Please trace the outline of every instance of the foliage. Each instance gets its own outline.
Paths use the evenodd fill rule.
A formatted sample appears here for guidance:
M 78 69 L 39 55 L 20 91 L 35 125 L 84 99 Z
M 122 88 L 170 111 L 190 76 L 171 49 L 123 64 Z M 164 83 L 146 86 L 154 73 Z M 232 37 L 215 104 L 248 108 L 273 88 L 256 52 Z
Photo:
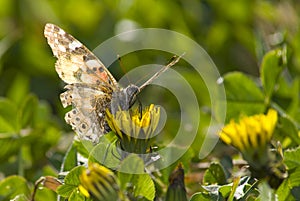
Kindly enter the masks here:
M 295 1 L 253 1 L 249 0 L 225 1 L 208 0 L 200 1 L 169 0 L 163 1 L 116 1 L 104 0 L 54 1 L 46 0 L 38 1 L 2 0 L 0 4 L 0 144 L 0 201 L 13 200 L 31 200 L 34 191 L 36 200 L 57 200 L 57 195 L 70 200 L 87 200 L 98 199 L 80 189 L 81 184 L 80 177 L 88 168 L 78 163 L 78 153 L 90 163 L 106 164 L 114 172 L 117 196 L 123 200 L 162 200 L 179 196 L 179 200 L 264 200 L 300 200 L 300 170 L 299 166 L 300 148 L 300 109 L 299 105 L 300 45 L 299 38 L 300 30 L 299 3 Z M 133 154 L 123 155 L 119 151 L 121 131 L 117 131 L 118 137 L 113 131 L 101 139 L 97 146 L 87 141 L 74 141 L 74 134 L 64 121 L 63 116 L 69 108 L 63 109 L 59 100 L 59 94 L 62 89 L 62 84 L 55 72 L 54 59 L 43 35 L 43 28 L 46 22 L 55 23 L 74 35 L 91 49 L 107 39 L 132 26 L 136 28 L 154 27 L 173 30 L 186 35 L 202 46 L 212 58 L 221 74 L 226 93 L 226 124 L 233 120 L 237 122 L 244 117 L 266 114 L 269 109 L 277 110 L 278 120 L 271 141 L 266 142 L 268 160 L 263 166 L 264 174 L 259 174 L 247 166 L 252 165 L 241 150 L 234 149 L 220 141 L 209 156 L 200 160 L 197 156 L 205 138 L 206 130 L 215 114 L 210 113 L 211 103 L 209 93 L 202 78 L 196 74 L 189 64 L 182 61 L 174 69 L 186 78 L 195 91 L 201 111 L 201 120 L 194 143 L 174 164 L 159 171 L 152 166 L 159 155 L 152 154 L 150 159 Z M 175 97 L 166 90 L 150 86 L 140 94 L 139 101 L 144 105 L 161 105 L 171 111 L 162 132 L 153 141 L 135 143 L 131 138 L 122 144 L 134 150 L 139 149 L 138 154 L 155 152 L 156 147 L 163 148 L 174 138 L 180 122 L 179 106 Z M 125 55 L 121 61 L 127 71 L 136 66 L 152 63 L 165 63 L 173 54 L 155 50 L 145 50 Z M 108 68 L 116 78 L 120 78 L 124 71 L 117 62 Z M 182 147 L 170 147 L 169 156 L 177 153 Z M 185 181 L 182 174 L 177 166 L 181 161 L 185 174 Z M 125 172 L 133 169 L 140 174 L 133 174 Z M 255 157 L 256 149 L 253 147 L 251 158 Z M 97 55 L 105 63 L 105 55 Z M 52 183 L 52 177 L 60 181 Z M 189 136 L 188 128 L 183 135 Z M 40 177 L 47 178 L 38 183 Z

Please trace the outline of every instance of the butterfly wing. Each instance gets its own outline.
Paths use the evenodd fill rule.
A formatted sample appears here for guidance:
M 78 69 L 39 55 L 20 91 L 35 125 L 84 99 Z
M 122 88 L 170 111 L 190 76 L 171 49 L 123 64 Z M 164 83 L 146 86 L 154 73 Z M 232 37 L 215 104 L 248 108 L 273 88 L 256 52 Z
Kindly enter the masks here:
M 55 57 L 57 57 L 57 61 L 55 65 L 56 70 L 61 79 L 68 84 L 66 87 L 67 91 L 61 94 L 61 100 L 64 107 L 71 105 L 74 107 L 71 111 L 66 114 L 65 119 L 67 123 L 71 125 L 73 129 L 80 137 L 97 142 L 98 138 L 105 133 L 104 118 L 104 112 L 111 98 L 113 91 L 119 89 L 118 83 L 98 58 L 87 48 L 72 36 L 57 26 L 52 24 L 46 24 L 44 34 L 52 50 Z M 96 104 L 102 104 L 99 111 L 99 106 L 96 107 Z
M 66 107 L 69 105 L 73 105 L 74 108 L 65 115 L 65 119 L 67 123 L 71 125 L 74 131 L 78 134 L 80 138 L 90 140 L 94 142 L 98 141 L 99 137 L 108 131 L 106 127 L 105 116 L 105 111 L 107 107 L 109 107 L 112 92 L 104 92 L 98 88 L 93 88 L 84 84 L 72 84 L 65 87 L 68 90 L 63 93 L 60 96 L 63 106 Z M 101 107 L 98 108 L 99 103 Z
M 106 83 L 114 86 L 118 86 L 117 82 L 107 69 L 97 57 L 87 48 L 72 36 L 57 26 L 52 24 L 46 24 L 44 34 L 53 52 L 54 56 L 58 59 L 56 63 L 56 70 L 62 80 L 69 84 L 76 83 L 82 83 L 97 84 Z

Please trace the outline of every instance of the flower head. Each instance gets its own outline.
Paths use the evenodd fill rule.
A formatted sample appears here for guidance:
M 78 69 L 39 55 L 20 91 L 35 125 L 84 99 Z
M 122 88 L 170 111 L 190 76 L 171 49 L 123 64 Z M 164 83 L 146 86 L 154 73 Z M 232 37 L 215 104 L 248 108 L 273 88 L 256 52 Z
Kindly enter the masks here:
M 277 112 L 271 108 L 266 115 L 262 114 L 246 117 L 242 117 L 238 124 L 233 120 L 229 121 L 231 122 L 225 126 L 220 133 L 220 137 L 224 142 L 233 146 L 243 152 L 249 149 L 265 146 L 270 140 L 273 134 L 273 132 L 277 122 Z
M 108 123 L 110 127 L 116 134 L 120 141 L 121 147 L 126 151 L 132 153 L 137 153 L 142 154 L 146 153 L 148 146 L 149 141 L 154 135 L 160 119 L 160 108 L 155 106 L 152 103 L 150 106 L 145 108 L 140 112 L 138 108 L 131 110 L 121 110 L 117 111 L 115 115 L 111 114 L 108 110 L 106 117 Z
M 112 171 L 111 171 L 105 167 L 100 165 L 96 163 L 91 163 L 93 164 L 89 164 L 89 166 L 87 170 L 82 172 L 79 178 L 80 178 L 81 185 L 79 187 L 80 192 L 87 197 L 92 197 L 97 200 L 117 200 L 119 196 L 119 189 L 116 178 L 115 177 Z
M 266 178 L 271 187 L 277 188 L 281 183 L 287 176 L 286 167 L 283 161 L 282 154 L 282 150 L 275 152 L 270 149 L 270 141 L 277 123 L 278 118 L 277 113 L 274 109 L 270 109 L 266 115 L 262 114 L 246 117 L 240 119 L 239 123 L 237 123 L 232 120 L 229 124 L 225 126 L 219 134 L 221 139 L 226 143 L 231 145 L 238 149 L 242 154 L 244 158 L 249 164 L 249 170 L 251 171 L 251 175 L 256 178 Z
M 250 165 L 257 166 L 263 166 L 269 161 L 268 150 L 268 146 L 273 134 L 277 121 L 277 111 L 270 109 L 267 114 L 260 114 L 246 117 L 242 117 L 238 123 L 233 120 L 222 129 L 219 134 L 222 141 L 236 148 L 243 154 L 244 158 L 248 161 Z

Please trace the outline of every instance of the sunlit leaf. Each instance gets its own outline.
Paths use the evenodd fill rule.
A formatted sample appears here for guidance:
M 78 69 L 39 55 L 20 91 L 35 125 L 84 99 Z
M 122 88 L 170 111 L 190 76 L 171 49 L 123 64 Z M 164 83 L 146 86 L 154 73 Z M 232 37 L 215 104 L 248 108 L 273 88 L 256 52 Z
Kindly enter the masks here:
M 279 127 L 279 133 L 280 137 L 289 137 L 293 143 L 294 144 L 300 145 L 300 139 L 298 133 L 298 131 L 295 124 L 289 118 L 282 116 L 284 117 L 280 117 L 279 121 L 280 123 L 278 127 Z
M 292 171 L 291 172 L 288 178 L 290 188 L 291 187 L 299 187 L 300 185 L 300 167 L 298 167 Z
M 136 155 L 135 154 L 131 154 L 123 160 L 118 171 L 119 171 L 118 177 L 120 181 L 121 185 L 121 189 L 125 189 L 127 184 L 132 182 L 135 173 L 136 174 L 144 174 L 144 164 L 143 160 Z
M 300 147 L 295 148 L 297 149 L 290 149 L 285 151 L 284 154 L 284 162 L 288 167 L 290 169 L 296 168 L 300 166 L 300 162 L 299 157 L 300 159 Z
M 2 198 L 7 198 L 4 200 L 9 200 L 15 198 L 17 195 L 22 201 L 24 195 L 25 196 L 28 198 L 30 197 L 30 191 L 26 181 L 23 177 L 17 176 L 10 176 L 0 181 L 0 194 Z
M 69 171 L 77 165 L 77 153 L 76 148 L 72 143 L 72 147 L 71 145 L 65 155 L 61 169 L 61 171 Z
M 264 96 L 262 92 L 258 87 L 256 83 L 250 78 L 244 74 L 237 72 L 232 72 L 234 73 L 229 73 L 224 76 L 224 84 L 226 92 L 227 104 L 227 113 L 226 119 L 229 120 L 233 118 L 239 118 L 241 114 L 246 115 L 251 115 L 261 113 L 263 113 L 265 109 Z
M 206 201 L 219 200 L 223 200 L 216 194 L 209 193 L 205 193 L 199 192 L 201 193 L 196 193 L 191 197 L 190 201 Z
M 25 75 L 20 73 L 18 74 L 17 74 L 14 80 L 13 80 L 7 95 L 8 98 L 18 105 L 22 104 L 26 98 L 29 92 L 29 77 Z
M 29 126 L 32 126 L 33 121 L 36 110 L 38 104 L 38 100 L 37 100 L 36 96 L 32 95 L 27 95 L 24 99 L 22 103 L 21 104 L 19 111 L 19 121 L 17 122 L 20 122 L 20 128 L 25 128 Z
M 216 163 L 212 163 L 208 169 L 206 170 L 204 175 L 203 182 L 209 184 L 221 184 L 221 185 L 226 183 L 226 178 L 225 173 L 223 168 L 220 164 Z
M 89 154 L 93 147 L 93 143 L 91 141 L 85 140 L 76 140 L 73 142 L 78 152 L 79 153 L 86 158 L 90 157 L 89 156 Z
M 279 76 L 283 69 L 283 51 L 281 50 L 275 50 L 268 52 L 264 57 L 261 66 L 261 76 L 262 82 L 266 96 L 269 99 L 272 95 L 275 89 Z
M 2 98 L 0 98 L 0 116 L 1 118 L 0 123 L 1 123 L 3 127 L 0 127 L 0 131 L 3 132 L 11 132 L 15 131 L 16 132 L 18 131 L 17 116 L 17 111 L 18 111 L 17 107 L 13 102 L 8 99 Z
M 0 148 L 1 146 L 0 159 L 2 161 L 8 161 L 6 160 L 10 158 L 9 157 L 14 155 L 18 153 L 20 150 L 21 145 L 23 144 L 23 139 L 18 136 L 5 136 L 2 134 L 0 134 Z
M 298 167 L 290 171 L 289 177 L 285 180 L 283 182 L 279 187 L 276 192 L 278 196 L 279 201 L 284 201 L 289 200 L 293 201 L 294 200 L 299 200 L 300 198 L 299 194 L 300 178 L 300 168 Z
M 276 193 L 278 196 L 278 200 L 280 201 L 293 200 L 290 190 L 289 183 L 288 179 L 287 179 L 285 180 L 284 180 L 277 190 Z
M 68 200 L 84 201 L 88 201 L 92 199 L 88 199 L 82 194 L 78 191 L 76 190 L 77 191 L 72 191 L 72 192 Z
M 90 153 L 89 161 L 96 162 L 104 165 L 109 168 L 114 169 L 118 167 L 120 163 L 120 155 L 117 149 L 116 144 L 116 139 L 114 139 L 111 141 L 109 140 L 111 133 L 109 133 L 104 136 L 100 138 L 99 142 Z
M 15 130 L 14 125 L 10 124 L 13 122 L 8 121 L 8 120 L 1 116 L 0 117 L 0 133 L 7 133 L 14 134 L 14 133 L 16 129 Z
M 123 160 L 118 171 L 118 177 L 120 181 L 121 185 L 121 189 L 126 190 L 127 186 L 131 186 L 133 189 L 134 196 L 139 197 L 137 196 L 142 196 L 149 200 L 153 200 L 155 195 L 155 189 L 154 184 L 150 176 L 144 172 L 144 163 L 142 159 L 136 155 L 132 154 Z
M 64 184 L 58 187 L 57 189 L 57 193 L 62 196 L 64 197 L 68 197 L 72 195 L 72 194 L 77 192 L 78 191 L 78 187 L 80 184 L 79 176 L 84 169 L 85 171 L 85 167 L 81 166 L 78 166 L 71 170 L 67 175 L 64 180 Z
M 141 174 L 139 175 L 134 175 L 134 183 L 136 187 L 134 190 L 134 194 L 136 197 L 141 196 L 142 196 L 149 200 L 154 200 L 155 194 L 155 188 L 154 183 L 150 176 L 151 175 L 145 174 Z

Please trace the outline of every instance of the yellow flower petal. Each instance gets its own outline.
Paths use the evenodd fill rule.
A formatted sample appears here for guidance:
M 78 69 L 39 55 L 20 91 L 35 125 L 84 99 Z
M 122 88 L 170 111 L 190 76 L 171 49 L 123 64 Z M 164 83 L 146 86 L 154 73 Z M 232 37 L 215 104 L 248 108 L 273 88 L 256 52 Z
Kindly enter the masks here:
M 225 126 L 219 134 L 220 138 L 227 144 L 229 144 L 235 147 L 242 152 L 250 151 L 248 149 L 255 149 L 259 147 L 265 147 L 270 140 L 272 136 L 278 119 L 277 115 L 277 111 L 271 108 L 266 115 L 262 114 L 255 115 L 247 117 L 242 117 L 238 124 L 233 120 L 229 121 L 231 122 Z

